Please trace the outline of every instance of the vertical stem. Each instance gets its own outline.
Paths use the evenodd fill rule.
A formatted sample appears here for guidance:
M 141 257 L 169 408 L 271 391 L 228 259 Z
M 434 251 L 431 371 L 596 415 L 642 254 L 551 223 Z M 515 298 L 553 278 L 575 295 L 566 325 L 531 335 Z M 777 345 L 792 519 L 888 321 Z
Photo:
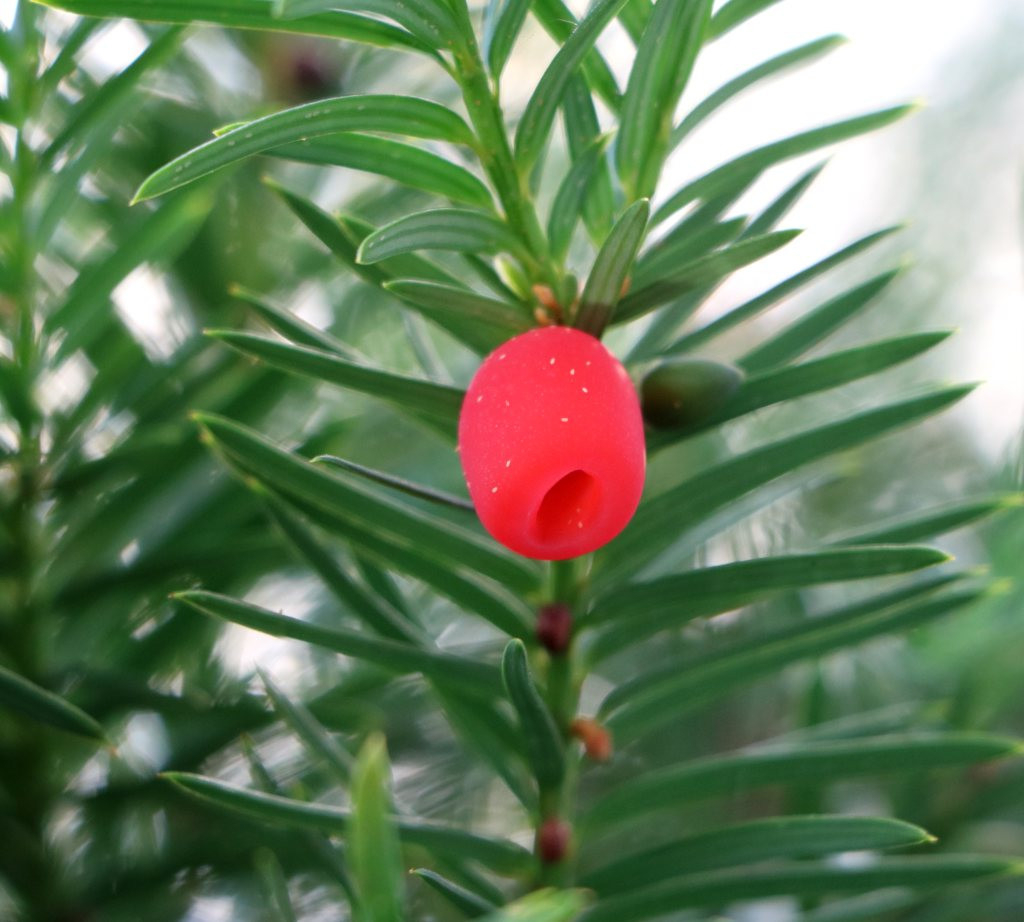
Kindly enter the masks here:
M 533 204 L 526 177 L 520 171 L 513 155 L 499 101 L 488 77 L 472 25 L 466 14 L 463 28 L 465 39 L 463 45 L 454 51 L 455 71 L 469 116 L 479 141 L 478 157 L 496 192 L 509 224 L 523 240 L 536 265 L 531 267 L 534 280 L 543 282 L 557 292 L 559 285 L 559 275 L 550 258 L 548 243 Z
M 561 733 L 568 755 L 573 745 L 571 725 L 576 715 L 581 677 L 577 675 L 578 662 L 571 642 L 565 652 L 549 654 L 545 700 L 556 725 Z M 559 791 L 541 791 L 540 823 L 554 819 L 566 824 L 566 829 L 571 831 L 571 821 L 574 815 L 579 771 L 578 759 L 566 758 L 566 772 Z M 579 588 L 577 580 L 577 561 L 570 559 L 551 563 L 550 602 L 574 610 L 579 602 Z M 559 861 L 541 864 L 538 886 L 571 886 L 574 874 L 571 846 L 568 854 Z

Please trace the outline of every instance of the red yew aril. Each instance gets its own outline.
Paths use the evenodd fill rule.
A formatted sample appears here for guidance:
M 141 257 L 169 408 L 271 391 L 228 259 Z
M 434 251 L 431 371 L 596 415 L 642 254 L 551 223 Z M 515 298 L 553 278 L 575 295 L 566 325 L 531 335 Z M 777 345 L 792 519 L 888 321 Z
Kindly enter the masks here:
M 580 330 L 559 326 L 531 330 L 506 342 L 485 359 L 467 391 L 459 420 L 459 451 L 468 489 L 482 524 L 495 539 L 524 556 L 551 561 L 586 554 L 606 544 L 624 528 L 637 508 L 644 483 L 646 459 L 643 426 L 637 394 L 624 368 L 599 340 Z

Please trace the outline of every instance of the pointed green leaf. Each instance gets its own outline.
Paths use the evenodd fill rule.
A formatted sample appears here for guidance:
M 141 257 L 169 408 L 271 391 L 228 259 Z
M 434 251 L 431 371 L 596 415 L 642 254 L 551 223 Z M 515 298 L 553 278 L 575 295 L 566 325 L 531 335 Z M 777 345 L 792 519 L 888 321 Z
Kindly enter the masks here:
M 161 776 L 187 793 L 223 808 L 244 814 L 264 822 L 345 835 L 351 821 L 350 811 L 254 791 L 210 778 L 183 772 L 166 772 Z M 529 870 L 533 863 L 533 856 L 525 849 L 509 841 L 484 837 L 458 829 L 412 819 L 396 818 L 399 835 L 404 843 L 421 847 L 442 856 L 464 860 L 476 861 L 499 874 L 517 875 Z
M 415 868 L 411 872 L 440 894 L 460 912 L 466 918 L 475 919 L 499 908 L 471 891 L 431 870 L 424 868 Z
M 638 736 L 678 719 L 682 712 L 697 708 L 737 687 L 777 672 L 792 663 L 813 657 L 819 657 L 878 636 L 905 631 L 977 602 L 985 597 L 987 590 L 983 588 L 956 591 L 894 607 L 885 596 L 816 618 L 807 623 L 769 633 L 752 641 L 742 641 L 717 651 L 684 669 L 652 671 L 613 690 L 602 706 L 602 713 L 612 712 L 608 725 L 625 739 Z
M 839 852 L 901 848 L 935 840 L 925 830 L 907 823 L 887 818 L 821 815 L 778 817 L 750 821 L 687 836 L 613 861 L 586 873 L 580 883 L 593 889 L 601 896 L 614 895 L 659 883 L 676 876 L 753 863 L 770 859 L 820 857 Z
M 274 16 L 271 4 L 265 0 L 203 0 L 201 7 L 193 0 L 38 0 L 49 6 L 79 15 L 109 18 L 129 18 L 151 22 L 186 24 L 198 22 L 234 28 L 286 32 L 353 41 L 385 47 L 395 47 L 428 52 L 428 47 L 404 30 L 365 16 L 333 12 L 291 20 L 282 20 Z
M 260 671 L 260 676 L 275 713 L 298 738 L 313 758 L 321 762 L 340 784 L 347 785 L 352 774 L 352 756 L 317 720 L 303 704 L 291 701 L 264 672 Z
M 667 355 L 666 344 L 672 340 L 694 312 L 698 310 L 714 290 L 714 284 L 688 293 L 674 303 L 670 309 L 663 311 L 650 322 L 629 353 L 629 360 L 635 361 Z M 690 236 L 691 226 L 695 236 L 710 232 L 714 222 L 719 220 L 759 177 L 752 175 L 731 186 L 728 191 L 698 206 L 661 242 L 671 247 L 677 238 Z M 741 242 L 773 231 L 789 209 L 820 172 L 821 165 L 801 175 L 744 226 L 735 239 Z M 718 227 L 722 231 L 735 222 L 723 221 Z M 651 250 L 652 258 L 660 255 L 660 246 Z M 722 243 L 734 238 L 724 237 Z M 637 287 L 647 283 L 641 280 Z
M 382 274 L 394 278 L 415 278 L 455 285 L 463 284 L 461 280 L 439 265 L 415 254 L 402 254 L 371 266 L 364 266 L 355 262 L 356 269 L 365 273 L 367 278 L 372 274 Z M 342 212 L 337 215 L 337 223 L 348 238 L 358 247 L 366 238 L 380 229 L 352 214 Z M 462 254 L 468 262 L 471 258 L 471 254 Z
M 747 220 L 744 216 L 720 221 L 686 220 L 645 252 L 638 262 L 633 278 L 633 288 L 642 289 L 676 273 L 680 269 L 736 240 L 746 227 Z M 703 217 L 695 213 L 694 219 Z
M 729 81 L 692 109 L 672 132 L 670 145 L 673 149 L 700 124 L 728 102 L 752 86 L 792 69 L 811 63 L 844 43 L 847 39 L 837 35 L 830 35 L 804 44 L 762 62 Z
M 644 236 L 650 211 L 649 201 L 643 198 L 629 207 L 618 219 L 598 253 L 581 295 L 578 309 L 572 325 L 599 338 L 613 316 Z
M 1010 756 L 1021 751 L 1021 744 L 1014 740 L 980 734 L 950 733 L 926 735 L 881 737 L 823 744 L 757 749 L 729 755 L 704 758 L 653 771 L 625 782 L 596 802 L 585 816 L 586 828 L 593 831 L 624 822 L 636 822 L 651 813 L 683 803 L 721 795 L 732 795 L 770 785 L 807 783 L 822 784 L 850 778 L 896 773 L 914 773 L 938 768 L 963 767 Z
M 440 140 L 472 146 L 474 137 L 463 120 L 446 107 L 424 99 L 392 95 L 363 95 L 322 100 L 294 107 L 241 125 L 176 158 L 149 176 L 136 192 L 135 201 L 141 201 L 161 195 L 247 157 L 305 139 L 345 132 L 375 131 Z
M 392 294 L 421 311 L 423 315 L 444 325 L 442 318 L 449 323 L 456 320 L 462 328 L 485 327 L 488 331 L 488 342 L 495 335 L 501 335 L 501 339 L 493 341 L 492 347 L 509 338 L 530 328 L 531 324 L 525 305 L 513 304 L 484 296 L 466 288 L 420 279 L 399 279 L 385 282 L 383 287 Z
M 616 146 L 616 164 L 628 199 L 650 197 L 654 192 L 669 145 L 674 113 L 703 43 L 711 9 L 711 0 L 658 0 L 639 43 L 624 97 Z
M 914 110 L 913 106 L 903 105 L 848 119 L 797 134 L 783 140 L 771 143 L 734 159 L 686 185 L 671 197 L 654 215 L 653 223 L 658 224 L 691 202 L 715 196 L 724 188 L 736 181 L 736 177 L 758 173 L 784 161 L 889 125 Z
M 886 521 L 836 539 L 833 543 L 839 545 L 858 545 L 878 542 L 899 543 L 921 540 L 951 531 L 989 516 L 1004 509 L 1020 507 L 1024 502 L 1023 494 L 1016 493 L 965 501 L 949 505 L 942 508 Z
M 502 661 L 502 677 L 505 689 L 522 725 L 527 752 L 540 788 L 544 791 L 557 790 L 565 773 L 565 758 L 564 743 L 549 709 L 540 696 L 530 674 L 525 646 L 520 639 L 513 639 L 506 646 Z
M 454 436 L 464 392 L 449 386 L 396 374 L 350 361 L 330 352 L 237 331 L 207 331 L 207 335 L 243 353 L 258 358 L 286 371 L 334 384 L 387 401 L 426 419 L 447 435 Z
M 390 770 L 384 738 L 374 734 L 364 744 L 358 756 L 353 773 L 351 793 L 352 809 L 348 833 L 349 848 L 348 852 L 358 896 L 355 917 L 359 922 L 404 922 L 403 906 L 404 876 L 398 833 L 391 815 Z
M 451 600 L 468 613 L 483 618 L 510 636 L 528 637 L 533 631 L 533 613 L 520 594 L 480 577 L 478 569 L 465 566 L 460 558 L 441 555 L 428 543 L 405 538 L 396 533 L 383 533 L 356 520 L 341 507 L 327 509 L 322 501 L 310 500 L 291 493 L 287 500 L 318 526 L 351 543 L 356 552 L 368 557 L 383 567 L 401 572 L 420 580 Z
M 294 314 L 262 299 L 260 295 L 240 286 L 233 286 L 230 290 L 230 295 L 252 307 L 257 316 L 275 331 L 294 343 L 337 354 L 351 360 L 356 357 L 355 351 L 329 334 L 310 325 Z
M 787 587 L 785 573 L 790 565 L 797 566 L 800 559 L 806 558 L 809 565 L 807 586 L 832 581 L 829 576 L 848 572 L 855 573 L 861 564 L 878 567 L 877 575 L 884 575 L 889 549 L 879 548 L 863 560 L 831 558 L 829 552 L 740 562 L 689 572 L 639 585 L 627 605 L 633 611 L 635 601 L 652 596 L 651 606 L 629 620 L 618 619 L 601 629 L 588 648 L 589 656 L 595 661 L 618 652 L 666 628 L 678 628 L 694 619 L 713 615 L 747 606 L 787 588 L 800 588 L 799 576 L 791 576 L 792 584 Z M 655 671 L 624 684 L 611 692 L 602 707 L 606 713 L 628 698 L 660 683 L 668 678 L 671 685 L 674 675 Z M 914 553 L 904 561 L 909 571 L 943 563 L 949 558 L 928 548 L 913 548 Z M 608 612 L 620 613 L 612 608 L 616 598 L 631 595 L 624 589 L 600 601 L 594 616 L 609 622 Z M 673 587 L 693 588 L 694 596 L 684 605 L 662 593 Z M 664 696 L 657 696 L 657 702 L 648 709 L 652 719 L 657 718 Z M 738 578 L 735 587 L 726 582 L 732 574 Z M 897 553 L 891 560 L 896 567 L 901 556 Z M 817 627 L 832 627 L 822 621 Z M 798 653 L 798 644 L 791 651 Z
M 408 186 L 426 191 L 451 200 L 483 208 L 493 208 L 493 197 L 481 180 L 464 168 L 442 157 L 414 146 L 393 140 L 355 133 L 343 133 L 289 144 L 267 151 L 274 157 L 312 164 L 338 166 L 381 175 Z
M 290 511 L 286 504 L 265 493 L 266 507 L 274 521 L 301 559 L 308 564 L 338 599 L 377 633 L 393 640 L 417 643 L 424 639 L 408 620 L 385 598 L 378 592 L 370 592 L 349 576 L 301 519 Z
M 582 916 L 580 922 L 633 922 L 663 916 L 689 906 L 705 906 L 786 895 L 813 897 L 841 892 L 858 893 L 894 887 L 909 887 L 920 890 L 940 890 L 958 882 L 1024 873 L 1019 862 L 1002 857 L 946 855 L 942 856 L 887 858 L 863 866 L 805 863 L 783 863 L 770 868 L 745 868 L 679 877 L 654 886 L 600 903 Z
M 712 19 L 709 31 L 711 38 L 717 38 L 736 27 L 766 9 L 776 4 L 780 0 L 727 0 L 716 12 Z
M 406 276 L 416 280 L 428 280 L 467 292 L 455 278 L 439 267 L 414 254 L 405 254 L 371 266 L 358 263 L 356 257 L 358 246 L 375 228 L 350 215 L 333 217 L 308 200 L 268 180 L 263 180 L 268 187 L 282 197 L 285 203 L 317 238 L 350 269 L 370 284 L 383 288 L 395 277 Z M 508 337 L 504 331 L 492 331 L 478 321 L 470 321 L 459 316 L 458 311 L 444 309 L 444 305 L 423 305 L 417 300 L 405 300 L 461 342 L 481 354 L 488 352 L 496 345 Z
M 0 665 L 0 705 L 40 723 L 97 741 L 106 742 L 106 735 L 99 723 L 83 711 L 63 698 Z
M 941 331 L 894 338 L 834 353 L 825 357 L 796 365 L 787 365 L 746 378 L 719 411 L 693 425 L 671 432 L 659 433 L 654 446 L 659 447 L 770 405 L 825 391 L 877 373 L 916 357 L 948 338 L 949 332 Z M 861 543 L 899 543 L 888 539 Z
M 604 155 L 611 135 L 601 135 L 586 147 L 579 156 L 574 157 L 570 168 L 560 184 L 550 209 L 547 232 L 553 258 L 561 263 L 566 257 L 576 225 L 583 213 L 585 203 L 593 181 L 604 161 Z
M 897 269 L 882 274 L 834 298 L 814 309 L 746 354 L 737 362 L 750 374 L 779 366 L 801 355 L 830 334 L 865 308 L 877 297 L 902 273 Z
M 535 165 L 546 142 L 556 113 L 570 80 L 606 26 L 617 14 L 626 0 L 596 0 L 582 20 L 565 40 L 539 81 L 519 122 L 515 140 L 515 155 L 523 171 L 527 172 Z
M 584 56 L 581 69 L 587 96 L 591 98 L 591 93 L 596 94 L 612 113 L 618 113 L 621 107 L 621 95 L 614 74 L 597 49 L 592 47 Z M 578 26 L 576 17 L 563 0 L 535 0 L 531 5 L 531 10 L 544 29 L 559 46 L 564 46 Z
M 756 599 L 767 593 L 832 582 L 871 578 L 913 571 L 947 562 L 950 558 L 943 552 L 933 548 L 898 545 L 883 546 L 837 549 L 736 561 L 673 574 L 646 582 L 624 584 L 597 598 L 584 624 L 589 625 L 620 621 L 628 622 L 639 638 L 650 632 L 677 626 L 708 612 L 704 605 L 713 606 L 711 613 L 741 606 L 744 599 Z
M 361 236 L 357 241 L 347 230 L 341 221 L 320 208 L 308 199 L 280 185 L 272 179 L 265 177 L 263 181 L 268 188 L 282 199 L 285 204 L 314 235 L 338 258 L 350 269 L 370 284 L 378 286 L 388 277 L 379 267 L 363 266 L 356 261 L 356 253 Z
M 312 459 L 314 463 L 321 463 L 347 471 L 405 494 L 444 506 L 465 511 L 473 511 L 474 507 L 469 500 L 412 482 L 403 478 L 357 464 L 341 457 L 330 455 L 321 455 Z
M 586 155 L 591 146 L 600 142 L 603 136 L 592 96 L 587 83 L 582 76 L 576 75 L 568 83 L 562 103 L 564 125 L 571 160 L 575 163 Z M 600 156 L 588 191 L 583 199 L 582 216 L 591 239 L 596 242 L 603 241 L 611 229 L 616 208 L 610 170 L 607 156 Z
M 897 231 L 900 227 L 891 227 L 863 237 L 778 284 L 768 291 L 736 307 L 702 327 L 680 337 L 665 349 L 665 354 L 673 355 L 692 350 L 717 336 L 754 317 L 778 303 L 803 286 Z
M 486 32 L 486 58 L 491 75 L 495 81 L 499 81 L 510 56 L 514 44 L 522 29 L 531 5 L 529 0 L 502 0 L 493 21 L 493 27 Z
M 538 798 L 534 780 L 524 761 L 524 746 L 520 729 L 504 708 L 504 698 L 489 703 L 462 694 L 456 686 L 449 687 L 435 681 L 434 689 L 448 722 L 468 751 L 477 755 L 491 768 L 528 812 L 536 811 Z
M 734 397 L 734 402 L 727 409 L 727 417 L 731 418 L 772 404 L 827 390 L 877 373 L 913 358 L 941 343 L 951 335 L 950 331 L 936 331 L 893 338 L 833 353 L 820 359 L 783 367 L 748 377 Z
M 251 430 L 213 414 L 197 414 L 196 419 L 216 445 L 234 464 L 267 484 L 271 489 L 304 499 L 319 508 L 348 518 L 380 535 L 392 535 L 448 560 L 449 566 L 465 566 L 508 587 L 513 592 L 525 594 L 537 589 L 539 569 L 535 563 L 514 555 L 473 532 L 380 494 L 354 479 L 331 474 L 282 449 Z
M 407 29 L 430 47 L 443 50 L 462 43 L 462 35 L 450 8 L 439 0 L 274 0 L 274 15 L 283 21 L 299 19 L 320 13 L 339 10 L 351 13 L 366 13 L 391 19 Z
M 600 558 L 601 570 L 595 574 L 602 584 L 635 571 L 638 566 L 651 561 L 686 529 L 749 492 L 804 465 L 863 443 L 945 409 L 971 392 L 974 386 L 957 386 L 943 389 L 850 416 L 845 419 L 787 437 L 744 453 L 705 470 L 641 506 L 631 523 Z
M 364 264 L 374 264 L 390 258 L 423 249 L 452 250 L 457 252 L 488 253 L 506 252 L 529 259 L 520 241 L 502 220 L 485 212 L 451 208 L 428 211 L 405 216 L 378 229 L 364 239 L 357 252 L 357 261 Z
M 717 283 L 733 272 L 760 259 L 784 246 L 800 234 L 800 230 L 784 230 L 746 239 L 696 259 L 673 270 L 670 275 L 643 288 L 629 293 L 620 303 L 614 319 L 617 324 L 631 321 L 688 292 Z
M 757 215 L 751 221 L 741 236 L 741 239 L 760 235 L 774 229 L 781 220 L 820 174 L 827 165 L 827 161 L 815 165 L 799 176 L 788 186 Z
M 277 859 L 269 849 L 263 848 L 256 852 L 255 860 L 256 868 L 261 882 L 266 904 L 269 908 L 274 922 L 297 922 L 288 891 L 287 879 Z
M 367 661 L 386 670 L 398 673 L 420 673 L 429 678 L 436 676 L 452 684 L 457 684 L 466 693 L 489 697 L 500 692 L 501 685 L 498 671 L 492 666 L 464 658 L 337 628 L 330 628 L 280 614 L 225 596 L 200 590 L 190 590 L 174 594 L 173 598 L 208 615 L 273 636 L 299 640 L 347 656 Z
M 645 29 L 653 13 L 654 5 L 652 0 L 627 0 L 626 4 L 619 13 L 619 20 L 635 46 L 639 44 Z

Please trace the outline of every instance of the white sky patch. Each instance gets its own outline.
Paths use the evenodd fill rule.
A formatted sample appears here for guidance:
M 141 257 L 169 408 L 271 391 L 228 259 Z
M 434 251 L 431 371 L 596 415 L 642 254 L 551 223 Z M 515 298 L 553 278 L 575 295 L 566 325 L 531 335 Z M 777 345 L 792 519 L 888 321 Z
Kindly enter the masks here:
M 325 330 L 329 328 L 333 320 L 333 314 L 332 307 L 327 294 L 327 290 L 324 286 L 310 282 L 300 286 L 286 305 L 287 309 L 306 322 L 321 330 Z
M 226 896 L 201 896 L 196 898 L 183 922 L 231 922 L 236 918 L 235 913 L 236 908 L 234 898 Z
M 161 362 L 168 360 L 187 339 L 195 334 L 194 326 L 183 311 L 175 309 L 174 301 L 163 277 L 147 264 L 137 268 L 124 279 L 113 292 L 112 297 L 117 313 L 152 361 Z
M 88 42 L 78 58 L 80 66 L 97 80 L 105 80 L 127 67 L 147 48 L 149 43 L 144 33 L 136 23 L 126 19 L 119 19 L 104 28 Z
M 72 780 L 69 785 L 70 790 L 82 796 L 87 796 L 100 790 L 105 787 L 108 779 L 110 757 L 105 751 L 99 751 L 89 758 Z
M 136 539 L 132 539 L 129 543 L 122 548 L 118 555 L 119 562 L 126 567 L 133 563 L 139 557 L 140 551 L 140 542 Z
M 82 444 L 83 457 L 93 460 L 105 456 L 133 425 L 135 421 L 135 415 L 125 410 L 111 416 L 109 407 L 103 409 L 96 419 L 83 439 Z
M 0 28 L 9 29 L 13 23 L 18 0 L 0 0 Z
M 213 29 L 197 29 L 190 33 L 185 44 L 185 52 L 216 81 L 229 92 L 241 95 L 250 95 L 261 86 L 261 76 L 259 71 L 245 55 L 241 53 L 234 43 L 222 33 Z
M 287 694 L 299 691 L 302 685 L 301 676 L 309 664 L 307 644 L 297 641 L 277 638 L 240 626 L 228 624 L 216 646 L 216 653 L 227 671 L 239 677 L 251 676 L 258 668 L 269 673 Z M 306 619 L 313 610 L 319 598 L 314 581 L 306 579 L 290 579 L 275 575 L 257 583 L 244 598 L 246 602 L 289 617 Z
M 44 371 L 37 382 L 36 399 L 44 413 L 50 415 L 64 411 L 76 405 L 86 393 L 91 382 L 95 376 L 96 370 L 81 350 L 72 354 L 57 369 Z
M 147 774 L 162 769 L 166 763 L 170 753 L 169 743 L 162 718 L 153 712 L 140 712 L 133 715 L 126 724 L 121 738 L 118 743 L 118 751 L 123 759 L 138 770 Z

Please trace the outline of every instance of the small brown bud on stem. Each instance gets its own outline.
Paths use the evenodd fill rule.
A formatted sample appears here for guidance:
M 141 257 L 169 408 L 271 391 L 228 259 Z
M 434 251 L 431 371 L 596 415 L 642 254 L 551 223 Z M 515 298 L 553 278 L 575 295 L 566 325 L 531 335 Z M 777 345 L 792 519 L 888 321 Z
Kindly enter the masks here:
M 613 744 L 611 735 L 605 727 L 592 718 L 581 717 L 574 720 L 570 727 L 571 734 L 582 742 L 587 756 L 597 762 L 606 762 L 611 759 L 613 752 Z
M 571 828 L 566 822 L 554 817 L 549 817 L 542 822 L 537 831 L 536 844 L 536 853 L 543 864 L 554 864 L 562 861 L 568 854 L 571 835 Z
M 570 607 L 562 603 L 552 603 L 542 606 L 539 610 L 536 631 L 536 636 L 540 644 L 552 655 L 563 655 L 570 645 L 573 627 L 573 619 Z

